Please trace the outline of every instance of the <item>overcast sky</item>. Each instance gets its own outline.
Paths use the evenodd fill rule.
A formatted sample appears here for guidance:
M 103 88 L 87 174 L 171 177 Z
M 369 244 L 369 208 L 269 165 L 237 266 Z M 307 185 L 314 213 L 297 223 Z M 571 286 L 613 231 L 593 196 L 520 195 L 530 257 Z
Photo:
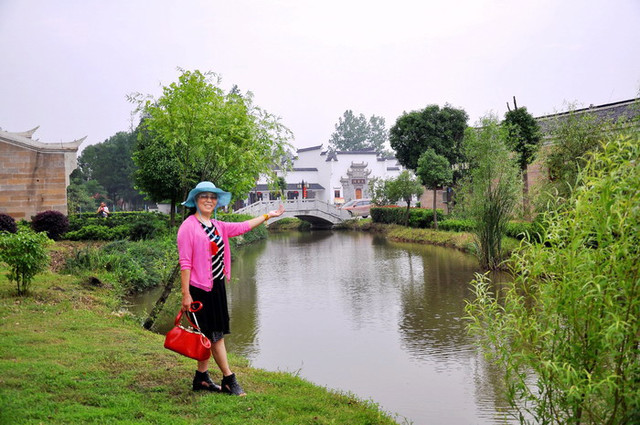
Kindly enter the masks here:
M 566 101 L 585 107 L 638 97 L 640 86 L 640 0 L 439 0 L 276 0 L 176 1 L 154 0 L 0 0 L 0 127 L 6 131 L 24 131 L 40 125 L 34 137 L 43 142 L 67 142 L 86 136 L 85 145 L 102 142 L 117 132 L 130 130 L 134 106 L 126 100 L 127 94 L 138 92 L 158 97 L 163 86 L 178 80 L 177 67 L 217 72 L 222 78 L 222 87 L 228 90 L 233 84 L 254 93 L 256 104 L 279 117 L 294 134 L 297 148 L 326 144 L 344 110 L 385 117 L 388 130 L 403 112 L 421 109 L 430 104 L 449 104 L 467 110 L 471 124 L 491 110 L 502 117 L 512 96 L 536 116 L 566 110 Z

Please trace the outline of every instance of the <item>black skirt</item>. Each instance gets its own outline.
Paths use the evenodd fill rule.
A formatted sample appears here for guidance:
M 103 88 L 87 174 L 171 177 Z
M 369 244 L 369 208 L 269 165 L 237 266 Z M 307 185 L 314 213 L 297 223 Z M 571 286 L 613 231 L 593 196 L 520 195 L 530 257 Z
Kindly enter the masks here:
M 224 276 L 214 281 L 212 290 L 209 292 L 193 286 L 189 285 L 190 293 L 194 301 L 199 301 L 203 303 L 203 308 L 195 314 L 201 330 L 205 336 L 214 341 L 218 339 L 213 337 L 214 332 L 226 334 L 230 334 L 229 321 L 229 316 Z

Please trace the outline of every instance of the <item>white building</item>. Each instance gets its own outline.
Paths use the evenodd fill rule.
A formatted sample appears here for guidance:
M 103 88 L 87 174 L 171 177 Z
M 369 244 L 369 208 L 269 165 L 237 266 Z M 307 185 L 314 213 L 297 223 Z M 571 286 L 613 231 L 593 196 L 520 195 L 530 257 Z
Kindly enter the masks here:
M 403 169 L 398 160 L 392 157 L 381 157 L 373 150 L 338 152 L 322 151 L 322 145 L 297 150 L 297 155 L 293 160 L 293 169 L 284 174 L 278 170 L 278 177 L 284 177 L 287 184 L 285 195 L 288 199 L 302 198 L 304 194 L 303 183 L 306 189 L 306 198 L 321 200 L 330 204 L 341 204 L 353 199 L 370 198 L 369 182 L 374 178 L 388 179 L 397 177 Z M 249 195 L 249 204 L 259 200 L 273 199 L 274 195 L 269 189 L 266 181 L 263 177 L 258 183 L 256 187 Z

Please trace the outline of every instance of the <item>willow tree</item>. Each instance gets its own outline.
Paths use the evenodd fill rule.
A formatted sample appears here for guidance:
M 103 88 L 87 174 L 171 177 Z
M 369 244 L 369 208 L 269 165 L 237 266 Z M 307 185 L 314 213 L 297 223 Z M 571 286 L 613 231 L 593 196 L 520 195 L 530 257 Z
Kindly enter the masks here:
M 155 100 L 136 94 L 130 97 L 143 115 L 139 149 L 133 156 L 140 170 L 136 179 L 138 186 L 153 197 L 170 199 L 173 212 L 176 202 L 186 198 L 187 192 L 199 181 L 208 180 L 234 194 L 234 199 L 243 199 L 255 184 L 261 174 L 276 182 L 275 165 L 286 166 L 292 133 L 275 117 L 253 103 L 251 93 L 242 94 L 235 88 L 227 93 L 220 87 L 221 79 L 215 73 L 195 71 L 182 71 L 177 82 L 164 87 L 162 96 Z M 174 197 L 167 196 L 174 193 Z

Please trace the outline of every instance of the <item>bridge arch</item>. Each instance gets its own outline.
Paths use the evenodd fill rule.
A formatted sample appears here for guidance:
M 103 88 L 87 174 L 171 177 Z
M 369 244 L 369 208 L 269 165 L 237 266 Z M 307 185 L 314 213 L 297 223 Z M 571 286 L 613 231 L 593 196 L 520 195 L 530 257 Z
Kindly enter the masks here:
M 256 202 L 234 212 L 244 214 L 256 216 L 278 208 L 280 204 L 284 204 L 285 210 L 282 216 L 273 218 L 269 221 L 272 223 L 287 217 L 295 217 L 311 223 L 312 228 L 329 228 L 351 218 L 350 214 L 346 211 L 340 210 L 336 206 L 320 200 L 312 199 L 296 200 L 272 200 Z

